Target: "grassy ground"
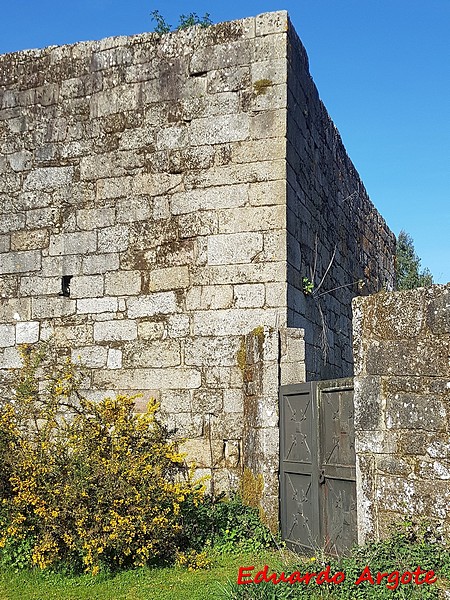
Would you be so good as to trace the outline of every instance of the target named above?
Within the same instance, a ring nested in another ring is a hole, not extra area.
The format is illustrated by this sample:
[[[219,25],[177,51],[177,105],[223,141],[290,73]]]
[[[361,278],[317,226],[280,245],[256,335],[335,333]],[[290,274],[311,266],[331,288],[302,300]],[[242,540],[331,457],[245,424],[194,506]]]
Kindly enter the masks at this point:
[[[279,552],[267,552],[252,554],[214,556],[211,568],[194,571],[189,571],[184,568],[144,568],[120,573],[112,576],[100,575],[96,577],[86,576],[69,577],[37,571],[22,571],[16,572],[12,569],[0,568],[0,600],[230,600],[230,587],[225,588],[229,582],[236,582],[240,566],[255,566],[254,574],[266,564],[269,565],[269,572],[291,572],[296,569],[294,556],[287,551]],[[285,597],[280,586],[270,586],[265,595],[260,595],[263,586],[234,586],[239,588],[239,597],[231,593],[232,598],[241,597],[241,593],[245,591],[245,598],[266,598]],[[394,594],[382,586],[374,586],[370,586],[368,591],[377,592],[366,597],[386,598],[392,596],[404,598],[423,598],[421,590],[413,586],[404,590],[397,590],[400,594]],[[333,593],[310,589],[310,597],[331,600],[335,597]],[[449,589],[449,581],[440,580],[437,584],[440,589]],[[314,565],[309,565],[310,570],[314,570]],[[359,599],[367,596],[358,594]]]
[[[34,571],[17,573],[12,570],[0,569],[0,600],[185,600],[203,600],[226,599],[220,589],[228,580],[236,581],[239,566],[255,565],[259,568],[267,564],[274,565],[280,563],[276,554],[262,553],[257,555],[216,557],[210,569],[191,572],[181,568],[164,568],[154,569],[146,568],[125,572],[109,577],[99,576],[95,578],[90,576],[66,577]]]

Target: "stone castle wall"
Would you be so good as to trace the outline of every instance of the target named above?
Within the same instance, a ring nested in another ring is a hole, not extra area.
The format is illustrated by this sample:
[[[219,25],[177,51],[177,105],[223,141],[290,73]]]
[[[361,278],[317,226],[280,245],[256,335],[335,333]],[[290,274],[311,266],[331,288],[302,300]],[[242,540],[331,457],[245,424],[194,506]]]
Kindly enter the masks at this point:
[[[349,158],[336,128],[319,98],[317,90],[309,73],[307,55],[295,31],[291,29],[288,41],[287,140],[287,271],[288,293],[288,325],[305,329],[307,379],[311,380],[330,379],[353,375],[351,299],[356,295],[373,293],[383,289],[392,290],[394,286],[394,270],[395,238],[370,200],[355,168]],[[314,293],[308,296],[301,293],[303,276],[314,285]]]
[[[51,338],[66,353],[89,368],[85,392],[93,397],[119,391],[140,391],[159,400],[167,422],[185,441],[185,449],[212,478],[211,486],[235,487],[245,466],[264,475],[265,507],[277,513],[278,433],[278,384],[305,380],[304,343],[300,333],[283,329],[288,325],[306,328],[308,376],[322,373],[321,360],[313,357],[321,333],[316,312],[301,308],[311,299],[303,297],[299,281],[311,263],[311,246],[317,237],[317,273],[322,273],[336,240],[345,232],[325,290],[376,265],[373,288],[392,281],[394,241],[370,203],[351,197],[358,179],[307,75],[306,58],[284,11],[202,29],[196,28],[165,35],[146,34],[0,56],[0,368],[7,384],[9,369],[20,366],[16,345]],[[349,367],[350,299],[356,290],[342,295],[328,294],[324,303],[331,339],[332,375],[346,375]],[[380,227],[370,231],[369,212]],[[303,206],[301,189],[310,192]],[[70,295],[59,295],[70,282]],[[336,226],[345,220],[345,231]]]
[[[358,526],[361,543],[370,538],[388,536],[392,529],[392,523],[403,518],[426,517],[444,525],[450,535],[450,366],[450,284],[390,294],[384,293],[354,300],[355,372],[355,420],[357,468]]]

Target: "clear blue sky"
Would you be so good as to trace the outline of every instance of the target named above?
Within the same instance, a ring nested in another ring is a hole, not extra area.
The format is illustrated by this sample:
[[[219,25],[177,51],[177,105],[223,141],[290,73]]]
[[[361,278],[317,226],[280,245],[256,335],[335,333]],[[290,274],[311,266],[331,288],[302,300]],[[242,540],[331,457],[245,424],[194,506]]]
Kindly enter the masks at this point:
[[[153,30],[150,12],[157,8],[171,25],[176,25],[179,15],[194,11],[200,15],[209,12],[214,23],[286,8],[309,54],[311,71],[321,96],[341,134],[345,145],[373,201],[397,235],[402,228],[412,235],[423,266],[429,267],[438,283],[450,282],[450,0],[283,0],[277,1],[229,0],[225,2],[198,0],[172,0],[166,3],[154,0],[12,0],[3,2],[0,26],[0,53],[57,44],[63,44],[115,35],[126,35]]]

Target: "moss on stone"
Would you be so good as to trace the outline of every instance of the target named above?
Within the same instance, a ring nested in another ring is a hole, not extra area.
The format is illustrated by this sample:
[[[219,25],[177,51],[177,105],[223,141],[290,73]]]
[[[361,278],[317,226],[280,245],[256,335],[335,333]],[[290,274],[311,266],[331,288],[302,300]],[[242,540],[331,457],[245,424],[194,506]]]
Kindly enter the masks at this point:
[[[240,369],[242,373],[244,373],[246,364],[246,354],[247,356],[246,349],[245,336],[242,336],[240,347],[237,353],[237,362]]]
[[[256,81],[253,85],[254,90],[256,94],[257,95],[266,94],[268,87],[272,87],[273,83],[272,80],[266,79],[261,79]]]
[[[262,498],[264,486],[264,480],[262,474],[255,475],[250,469],[246,467],[243,472],[240,484],[240,494],[244,503],[245,504],[252,507],[260,508],[260,502]]]

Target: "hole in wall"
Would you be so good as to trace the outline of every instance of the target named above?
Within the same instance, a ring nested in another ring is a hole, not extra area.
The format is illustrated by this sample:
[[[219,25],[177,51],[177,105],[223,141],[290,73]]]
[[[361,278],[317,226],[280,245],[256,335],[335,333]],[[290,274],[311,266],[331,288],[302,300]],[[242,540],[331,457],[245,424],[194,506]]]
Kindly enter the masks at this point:
[[[59,296],[68,297],[70,296],[70,282],[72,278],[72,276],[66,275],[67,276],[62,276],[61,281],[61,291],[59,292]]]

